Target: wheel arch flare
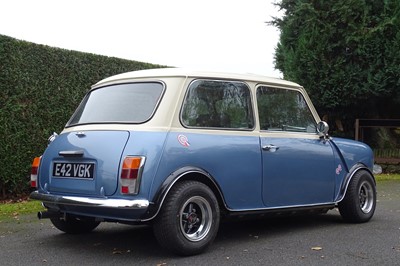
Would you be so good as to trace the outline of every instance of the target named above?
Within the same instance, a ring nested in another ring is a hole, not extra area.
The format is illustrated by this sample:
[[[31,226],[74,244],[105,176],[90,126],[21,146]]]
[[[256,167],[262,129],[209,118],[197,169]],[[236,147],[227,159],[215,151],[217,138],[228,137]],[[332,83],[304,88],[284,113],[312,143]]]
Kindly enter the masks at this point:
[[[179,169],[175,171],[168,176],[160,187],[155,195],[154,200],[151,205],[152,205],[148,213],[147,217],[142,221],[151,220],[157,216],[159,212],[163,205],[164,201],[172,187],[177,183],[181,181],[186,181],[191,180],[200,182],[208,186],[212,191],[217,199],[220,206],[222,210],[228,210],[226,203],[220,188],[219,187],[212,176],[208,172],[203,169],[197,167],[187,166]]]
[[[345,177],[341,185],[340,190],[335,200],[336,203],[338,203],[342,201],[346,194],[350,181],[352,180],[356,173],[363,170],[368,172],[371,176],[376,186],[376,180],[373,174],[369,168],[363,164],[359,163],[355,165],[349,170],[349,172]]]

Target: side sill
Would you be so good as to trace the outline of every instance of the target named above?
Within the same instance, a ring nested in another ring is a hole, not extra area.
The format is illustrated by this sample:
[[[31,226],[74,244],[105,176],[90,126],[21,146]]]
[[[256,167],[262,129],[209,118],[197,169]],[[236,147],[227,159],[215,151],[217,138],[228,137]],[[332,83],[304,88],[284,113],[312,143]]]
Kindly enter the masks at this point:
[[[233,217],[231,218],[237,217],[241,218],[247,216],[251,217],[258,216],[272,217],[277,216],[289,216],[302,214],[307,213],[324,213],[336,207],[336,203],[329,203],[325,204],[317,205],[304,206],[282,207],[269,208],[253,210],[235,211],[229,210],[226,217]]]

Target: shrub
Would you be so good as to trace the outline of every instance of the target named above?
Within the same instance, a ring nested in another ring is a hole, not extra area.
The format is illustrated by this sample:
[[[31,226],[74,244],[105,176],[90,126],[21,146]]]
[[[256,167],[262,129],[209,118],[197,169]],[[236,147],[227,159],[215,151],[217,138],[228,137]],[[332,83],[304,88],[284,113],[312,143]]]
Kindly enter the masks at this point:
[[[0,175],[0,195],[3,199],[6,195],[23,193],[29,191],[29,181],[30,167],[33,157],[40,155],[44,150],[47,144],[47,138],[53,131],[60,132],[68,119],[92,84],[108,76],[123,72],[158,67],[162,66],[139,62],[61,49],[27,42],[0,35],[0,164],[2,168]]]

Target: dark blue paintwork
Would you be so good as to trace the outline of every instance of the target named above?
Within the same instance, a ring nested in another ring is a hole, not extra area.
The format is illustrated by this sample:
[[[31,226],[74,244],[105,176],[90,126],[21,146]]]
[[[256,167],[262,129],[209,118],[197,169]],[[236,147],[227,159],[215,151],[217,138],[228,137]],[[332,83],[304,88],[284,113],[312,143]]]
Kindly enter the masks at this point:
[[[290,133],[287,138],[276,138],[262,137],[262,145],[268,145],[272,144],[279,148],[275,151],[263,151],[263,196],[264,202],[267,207],[278,207],[328,203],[332,202],[334,198],[335,176],[335,171],[333,151],[330,142],[318,139],[296,138],[290,138]]]
[[[129,137],[129,132],[125,131],[85,131],[84,135],[80,135],[75,132],[61,134],[50,144],[43,155],[41,162],[39,181],[40,188],[48,192],[55,193],[63,193],[84,195],[91,196],[109,196],[115,194],[118,183],[117,177],[121,162],[121,154]],[[53,162],[78,163],[95,163],[95,174],[94,179],[61,178],[52,176],[53,170]],[[62,151],[83,151],[83,157],[63,157],[58,154]]]
[[[373,152],[369,146],[364,143],[352,140],[340,138],[333,138],[333,142],[336,146],[339,154],[340,154],[349,170],[358,163],[360,163],[364,165],[372,172],[374,160]]]
[[[261,194],[261,155],[258,137],[252,136],[247,137],[234,135],[189,133],[184,134],[188,140],[189,146],[185,146],[179,143],[178,136],[183,133],[171,132],[168,136],[155,180],[150,193],[151,196],[155,195],[159,187],[167,176],[178,169],[188,166],[200,168],[208,172],[216,182],[223,193],[228,208],[240,210],[243,209],[262,208],[263,204]]]
[[[74,132],[61,134],[48,148],[43,155],[39,179],[41,192],[68,195],[78,195],[88,197],[102,197],[138,199],[146,199],[154,203],[160,198],[160,187],[172,185],[175,177],[166,180],[171,174],[189,169],[201,169],[216,184],[227,208],[233,211],[258,210],[282,207],[307,206],[333,203],[339,198],[351,169],[357,165],[372,169],[373,162],[371,149],[365,144],[343,139],[325,140],[317,138],[292,138],[289,132],[287,138],[270,137],[266,134],[244,136],[243,131],[236,134],[216,134],[213,130],[197,131],[196,133],[178,132],[129,131],[88,131],[81,135]],[[146,161],[141,179],[139,193],[135,195],[120,195],[119,178],[123,157],[136,155],[146,157]],[[95,179],[85,180],[69,178],[57,178],[52,176],[52,165],[53,161],[62,162],[92,162],[96,164]],[[134,211],[114,210],[105,213],[101,208],[87,209],[87,214],[85,207],[68,206],[67,209],[72,213],[92,215],[111,219],[134,220],[146,217],[143,210]],[[83,157],[67,157],[59,156],[59,151],[75,151],[83,149]],[[274,150],[263,150],[262,147],[271,144],[278,148]],[[155,215],[156,210],[146,215]]]

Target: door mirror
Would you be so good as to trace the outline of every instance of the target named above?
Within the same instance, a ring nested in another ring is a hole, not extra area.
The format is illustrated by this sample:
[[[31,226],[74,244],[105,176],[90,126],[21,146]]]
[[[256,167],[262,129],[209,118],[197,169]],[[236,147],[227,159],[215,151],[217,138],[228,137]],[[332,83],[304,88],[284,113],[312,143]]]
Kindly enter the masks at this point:
[[[320,121],[317,125],[317,131],[319,136],[326,138],[328,137],[329,125],[324,121]]]

